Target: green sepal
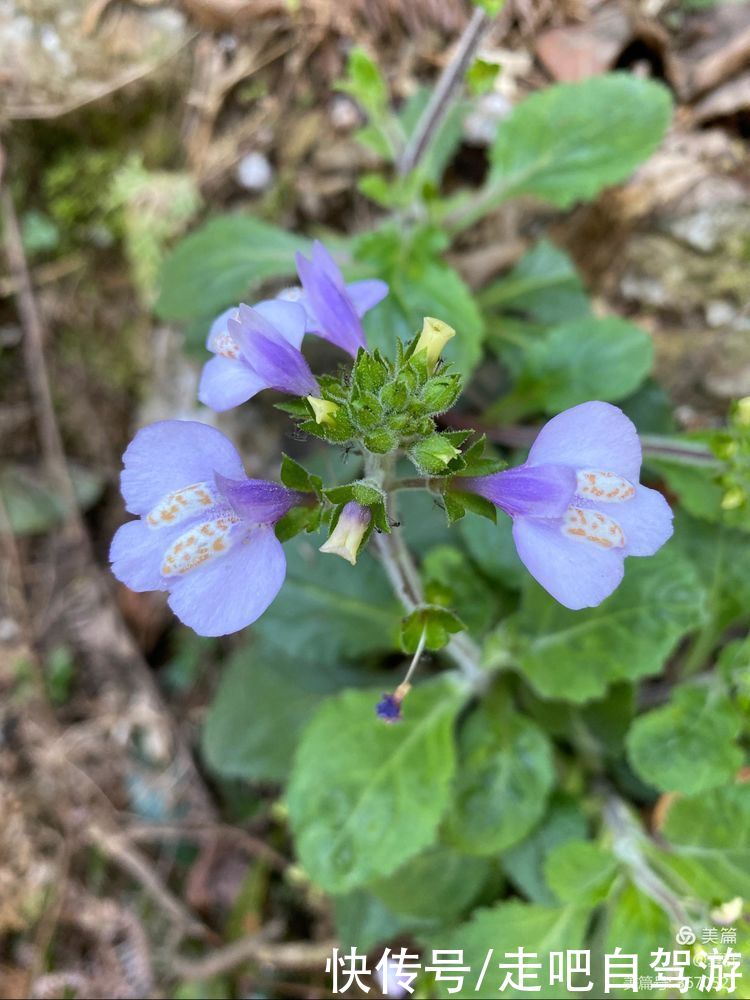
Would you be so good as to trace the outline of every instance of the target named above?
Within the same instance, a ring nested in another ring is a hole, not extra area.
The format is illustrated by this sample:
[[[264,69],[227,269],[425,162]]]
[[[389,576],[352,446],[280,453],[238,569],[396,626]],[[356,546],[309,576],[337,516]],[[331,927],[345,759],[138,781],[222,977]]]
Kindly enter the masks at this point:
[[[429,476],[440,476],[453,474],[463,467],[463,458],[456,444],[460,445],[468,434],[467,432],[436,432],[415,443],[409,451],[408,455],[415,467],[421,474]]]
[[[423,633],[425,631],[425,649],[435,652],[445,647],[450,640],[450,635],[465,630],[465,625],[455,613],[437,605],[422,605],[405,617],[401,623],[400,638],[401,645],[405,653],[415,653]]]
[[[507,462],[492,455],[486,453],[487,442],[485,435],[481,435],[463,454],[465,465],[463,469],[458,472],[458,476],[470,476],[474,477],[488,475],[502,470],[507,467]]]
[[[466,508],[463,502],[463,498],[467,494],[461,494],[460,498],[454,493],[450,491],[446,491],[443,495],[444,508],[449,526],[464,517],[466,513]]]
[[[447,374],[443,372],[429,378],[422,392],[422,403],[426,412],[433,415],[444,412],[452,408],[461,393],[463,381],[459,374]]]
[[[382,428],[366,434],[363,438],[363,443],[367,450],[376,454],[385,454],[395,449],[398,444],[398,437],[388,429]]]
[[[300,430],[311,435],[334,444],[345,444],[355,436],[353,428],[347,419],[342,415],[342,411],[338,411],[334,418],[334,423],[319,424],[313,419],[304,420],[299,426]]]
[[[309,405],[305,400],[301,399],[290,399],[274,403],[274,408],[298,418],[306,418],[311,414],[311,409]]]
[[[282,542],[286,542],[303,531],[314,532],[320,527],[322,516],[322,507],[318,503],[314,506],[300,506],[294,507],[275,524],[275,536]]]
[[[360,347],[352,371],[352,382],[354,386],[365,392],[377,393],[385,386],[391,373],[391,366],[376,349],[371,355]]]
[[[496,524],[497,519],[497,509],[493,503],[480,495],[468,492],[460,492],[460,502],[464,510],[486,518]],[[455,493],[446,491],[445,497],[450,496],[455,497]]]
[[[290,489],[302,492],[313,492],[320,498],[322,490],[322,480],[317,476],[312,475],[301,465],[285,453],[282,453],[282,461],[280,471],[280,478],[283,485]]]

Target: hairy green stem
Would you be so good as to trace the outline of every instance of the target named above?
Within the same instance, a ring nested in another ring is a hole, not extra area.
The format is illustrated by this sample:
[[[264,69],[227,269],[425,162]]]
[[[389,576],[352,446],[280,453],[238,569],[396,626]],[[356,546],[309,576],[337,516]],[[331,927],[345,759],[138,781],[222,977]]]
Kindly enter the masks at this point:
[[[388,534],[375,534],[374,541],[379,557],[393,590],[408,614],[424,603],[424,597],[417,569],[402,539],[396,530]],[[488,675],[480,665],[481,650],[468,635],[459,634],[452,637],[444,650],[476,690],[482,689],[486,684]]]
[[[613,853],[627,868],[636,886],[665,912],[676,927],[690,926],[691,919],[682,901],[650,866],[641,846],[647,837],[634,818],[627,804],[615,794],[608,791],[605,795],[602,815],[613,841]]]

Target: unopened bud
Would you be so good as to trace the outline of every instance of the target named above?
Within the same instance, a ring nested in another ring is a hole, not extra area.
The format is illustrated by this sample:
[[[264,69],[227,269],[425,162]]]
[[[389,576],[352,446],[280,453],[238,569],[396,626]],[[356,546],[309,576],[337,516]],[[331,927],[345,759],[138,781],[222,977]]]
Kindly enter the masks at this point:
[[[750,426],[750,396],[746,396],[738,400],[736,404],[735,419],[738,424],[744,426]]]
[[[430,317],[424,317],[423,326],[414,353],[425,351],[428,368],[433,371],[447,342],[455,336],[456,332],[452,327],[440,320]]]
[[[714,908],[710,913],[711,919],[718,924],[725,925],[733,925],[742,917],[744,906],[744,901],[742,897],[738,896]]]
[[[333,424],[335,415],[339,408],[338,404],[315,396],[307,396],[306,398],[313,410],[315,420],[317,424]]]
[[[413,460],[420,470],[429,475],[439,475],[445,473],[450,463],[461,454],[459,449],[455,448],[445,436],[438,432],[418,442],[412,448],[410,454]]]
[[[371,521],[371,513],[369,508],[362,506],[354,501],[350,501],[342,510],[335,527],[328,539],[319,549],[323,553],[338,555],[355,565],[358,552]]]
[[[746,495],[743,489],[738,486],[733,486],[726,491],[721,502],[721,508],[724,510],[733,510],[742,506],[746,500]]]

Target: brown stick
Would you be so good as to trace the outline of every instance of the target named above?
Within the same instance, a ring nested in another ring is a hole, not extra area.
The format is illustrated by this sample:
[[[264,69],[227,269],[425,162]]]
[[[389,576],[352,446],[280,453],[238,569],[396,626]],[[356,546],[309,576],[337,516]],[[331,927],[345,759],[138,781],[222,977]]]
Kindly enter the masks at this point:
[[[217,949],[200,959],[176,958],[173,964],[175,972],[185,980],[205,980],[226,973],[249,960],[275,969],[313,969],[324,970],[326,958],[330,957],[332,950],[338,943],[333,940],[318,942],[291,942],[272,944],[268,939],[274,929],[271,925],[258,934],[243,938]]]
[[[5,252],[11,277],[16,291],[15,298],[24,333],[23,346],[26,372],[35,415],[43,461],[52,486],[62,497],[65,507],[65,525],[71,535],[83,541],[85,533],[78,511],[74,488],[67,468],[62,441],[55,415],[44,349],[46,337],[42,318],[37,306],[12,196],[7,186],[3,183],[0,192],[0,206],[2,210]]]

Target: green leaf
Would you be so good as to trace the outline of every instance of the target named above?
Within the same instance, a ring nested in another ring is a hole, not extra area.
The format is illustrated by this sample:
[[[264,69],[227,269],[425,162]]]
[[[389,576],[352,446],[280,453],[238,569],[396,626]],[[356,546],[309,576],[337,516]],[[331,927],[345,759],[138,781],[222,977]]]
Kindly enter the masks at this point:
[[[287,655],[280,649],[263,642],[252,642],[239,650],[230,660],[208,713],[202,733],[203,752],[210,767],[222,776],[249,780],[283,782],[288,775],[293,754],[303,728],[325,697],[340,692],[343,688],[377,684],[377,679],[371,671],[344,667],[323,659],[314,666]]]
[[[586,318],[591,314],[590,304],[581,279],[569,255],[544,238],[528,251],[508,275],[492,284],[480,294],[479,301],[482,308],[507,310],[520,312],[541,323],[550,324]]]
[[[598,607],[573,612],[561,606],[538,585],[530,580],[524,593],[521,609],[514,623],[515,650],[519,670],[543,697],[579,702],[601,697],[610,683],[623,680],[633,680],[658,673],[679,640],[703,621],[706,594],[691,564],[672,546],[667,546],[654,556],[627,560],[624,580],[618,589]]]
[[[470,717],[460,731],[458,764],[455,782],[454,801],[446,822],[446,838],[455,846],[469,854],[494,854],[508,848],[523,838],[543,815],[547,797],[554,780],[551,746],[545,734],[532,722],[518,715],[512,715],[483,704]]]
[[[369,951],[376,945],[392,941],[410,925],[408,919],[395,914],[369,892],[365,890],[355,890],[334,899],[334,918],[337,936],[344,951],[353,947],[359,952]]]
[[[62,522],[69,513],[68,507],[58,488],[40,468],[9,463],[0,472],[0,491],[12,532],[17,536],[47,532]],[[99,472],[72,464],[68,468],[78,505],[83,511],[93,505],[101,495],[104,485],[104,476]]]
[[[378,563],[366,553],[360,557],[355,568],[339,557],[318,553],[318,547],[324,539],[319,535],[303,535],[285,545],[287,560],[287,577],[281,592],[252,630],[270,644],[282,648],[288,655],[313,665],[326,661],[356,660],[369,654],[397,649],[397,639],[402,612]]]
[[[652,711],[636,719],[628,733],[627,748],[629,761],[642,779],[660,790],[696,794],[731,781],[743,762],[743,754],[736,741],[740,731],[740,719],[728,698],[715,690],[695,685],[678,688],[673,692],[670,704]]]
[[[660,862],[680,876],[699,898],[712,903],[720,903],[739,895],[746,899],[750,896],[750,783],[722,787],[691,797],[678,798],[670,804],[664,824],[660,832],[669,845],[668,852],[660,855]]]
[[[664,911],[652,900],[628,882],[608,908],[605,943],[603,949],[606,954],[613,954],[618,947],[624,955],[635,954],[638,958],[638,969],[641,974],[647,975],[651,972],[652,952],[669,947],[674,935],[674,929]],[[610,995],[623,998],[642,997],[653,997],[654,990],[647,989],[635,991],[614,989]]]
[[[502,960],[503,953],[516,951],[522,947],[526,953],[535,952],[538,957],[534,960],[542,963],[537,982],[544,990],[544,999],[570,996],[562,984],[551,985],[543,970],[548,968],[550,952],[582,948],[589,910],[572,906],[547,907],[515,901],[501,903],[493,908],[478,911],[469,922],[454,929],[445,938],[429,942],[433,948],[462,949],[463,963],[471,969],[459,991],[449,992],[450,983],[436,984],[438,995],[444,998],[472,998],[497,996],[508,970],[498,970],[497,963]],[[501,993],[503,997],[528,998],[529,992],[508,987]],[[479,975],[485,964],[489,953],[491,959],[480,992],[476,988]]]
[[[447,847],[437,844],[409,861],[388,878],[371,884],[368,889],[391,911],[408,919],[411,924],[444,926],[458,917],[477,896],[490,872],[490,864],[486,859],[467,857]]]
[[[574,799],[558,796],[551,799],[549,809],[542,822],[518,844],[503,854],[502,862],[505,872],[512,883],[532,902],[553,906],[559,902],[548,887],[543,871],[544,861],[551,849],[574,839],[583,840],[587,833],[587,823],[579,804]]]
[[[467,518],[461,522],[459,530],[472,559],[487,576],[510,589],[519,589],[527,578],[527,572],[518,556],[512,536],[512,520],[506,516],[500,516],[494,525],[485,519]]]
[[[402,648],[406,653],[414,653],[418,647],[424,631],[425,637],[424,648],[431,651],[440,650],[448,644],[451,635],[462,631],[465,627],[459,618],[450,610],[434,605],[425,605],[419,607],[409,614],[402,622],[400,639]]]
[[[164,262],[161,277],[161,292],[155,307],[158,316],[168,320],[191,320],[198,316],[213,317],[224,309],[247,297],[267,280],[291,276],[295,271],[295,252],[308,252],[309,241],[249,215],[236,214],[216,217],[181,241]]]
[[[453,682],[440,681],[419,686],[410,694],[401,724],[387,725],[376,717],[374,696],[361,692],[348,692],[323,704],[310,723],[299,746],[288,791],[289,812],[300,861],[312,879],[329,892],[342,893],[388,875],[435,841],[439,824],[448,805],[454,765],[453,724],[466,696]]]
[[[725,492],[718,478],[718,469],[711,466],[689,465],[664,459],[649,456],[646,461],[648,467],[658,473],[677,496],[680,503],[688,513],[695,517],[719,524],[722,519],[721,503]]]
[[[382,113],[388,103],[388,88],[379,68],[374,61],[361,46],[357,46],[350,50],[347,66],[347,77],[337,84],[337,89],[347,92],[357,101],[368,114],[378,116]]]
[[[602,847],[589,841],[577,840],[570,840],[554,848],[547,857],[544,866],[545,877],[552,891],[562,903],[577,903],[581,905],[596,905],[605,899],[612,885],[618,866],[614,857]]]
[[[504,200],[524,194],[533,195],[561,208],[567,208],[577,201],[593,199],[602,188],[621,182],[658,147],[667,129],[671,114],[671,102],[668,90],[659,83],[639,78],[630,73],[613,73],[574,83],[560,84],[535,93],[519,104],[501,126],[491,151],[490,189],[495,188]]]
[[[303,492],[314,491],[314,486],[311,475],[304,467],[289,456],[282,452],[282,459],[280,471],[280,477],[281,481],[287,488],[297,490]]]
[[[499,606],[494,586],[482,577],[460,549],[447,545],[442,545],[428,550],[422,561],[422,574],[425,585],[425,598],[430,602],[454,609],[460,618],[475,636],[482,634],[496,619]]]
[[[688,515],[678,509],[675,518],[675,535],[673,544],[687,555],[707,588],[707,603],[709,621],[718,637],[724,629],[739,620],[746,620],[750,614],[750,538],[744,533],[719,525],[712,525]]]
[[[524,348],[519,376],[519,389],[527,399],[526,410],[540,406],[545,413],[551,415],[591,399],[599,399],[615,402],[635,391],[649,372],[653,359],[653,346],[650,336],[638,327],[617,317],[597,318],[592,317],[554,327],[542,336],[528,341]]]

